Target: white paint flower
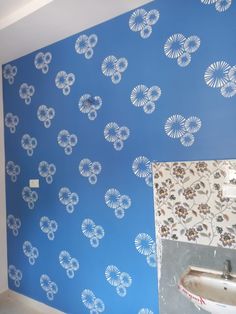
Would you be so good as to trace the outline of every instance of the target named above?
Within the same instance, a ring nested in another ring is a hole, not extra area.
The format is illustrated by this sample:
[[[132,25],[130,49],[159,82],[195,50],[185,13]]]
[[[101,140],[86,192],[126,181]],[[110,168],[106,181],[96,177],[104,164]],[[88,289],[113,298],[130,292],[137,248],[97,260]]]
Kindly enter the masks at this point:
[[[236,82],[232,82],[232,81],[227,83],[222,87],[221,88],[221,92],[222,96],[227,97],[225,98],[229,98],[232,97],[236,95]]]
[[[229,9],[232,3],[232,0],[217,0],[215,4],[215,7],[218,12],[224,12]]]
[[[191,35],[193,36],[188,37],[184,43],[184,47],[185,51],[189,53],[193,53],[197,51],[199,49],[200,45],[201,42],[199,37],[195,35]]]
[[[206,84],[211,87],[215,88],[219,88],[223,86],[229,81],[229,77],[228,74],[231,67],[230,68],[229,64],[224,61],[218,61],[213,63],[207,68],[207,69],[205,72],[204,77]]]
[[[185,133],[180,139],[181,144],[186,147],[192,146],[192,143],[193,145],[195,139],[193,134],[189,133]]]
[[[22,271],[18,269],[13,265],[9,265],[8,270],[8,275],[10,279],[14,281],[14,285],[18,288],[20,287],[20,281],[22,280],[23,276]]]
[[[147,13],[146,10],[142,9],[138,9],[134,11],[130,17],[129,22],[129,26],[132,31],[137,32],[141,31],[145,26],[146,24],[146,17]]]
[[[86,307],[91,310],[94,308],[95,304],[95,300],[96,298],[94,294],[91,290],[87,289],[83,290],[83,291],[81,295],[81,298],[84,305]]]
[[[148,89],[146,85],[140,84],[142,85],[138,85],[132,90],[131,95],[131,101],[133,105],[137,107],[141,107],[145,105],[148,101]]]
[[[131,277],[128,273],[122,272],[120,275],[120,279],[121,285],[122,285],[127,288],[131,286],[132,282],[132,278]]]
[[[19,117],[16,115],[11,114],[13,113],[7,113],[5,117],[5,126],[9,128],[10,132],[11,133],[15,133],[16,131],[16,127],[19,123]]]
[[[89,219],[85,219],[82,223],[81,228],[84,235],[88,238],[92,238],[94,236],[95,232],[95,230],[94,232],[96,226],[94,222],[92,221],[94,220]]]
[[[51,121],[55,116],[55,112],[54,108],[47,107],[46,105],[40,105],[37,111],[37,116],[39,120],[40,121],[44,123],[45,128],[49,128],[51,125]]]
[[[154,314],[153,311],[149,310],[151,309],[145,308],[141,308],[143,309],[139,309],[141,310],[137,313],[140,314]]]
[[[70,87],[74,84],[75,80],[75,75],[72,73],[68,73],[68,74],[64,71],[59,71],[56,76],[55,81],[56,86],[58,89],[62,89],[63,94],[67,96],[68,95],[69,95],[71,89]]]
[[[54,295],[58,293],[58,287],[56,283],[52,281],[48,275],[44,274],[40,276],[40,283],[41,287],[46,293],[47,298],[51,301],[54,299]]]
[[[48,72],[49,68],[49,66],[48,66],[52,59],[52,54],[50,52],[42,53],[44,52],[40,52],[35,56],[34,63],[35,66],[37,68],[35,69],[42,70],[42,73],[45,74]]]
[[[141,38],[146,39],[150,37],[152,33],[152,27],[150,25],[146,25],[140,32],[140,34]]]
[[[108,123],[105,127],[104,131],[104,135],[105,139],[109,142],[115,142],[117,140],[119,128],[118,124],[114,122],[112,122]]]
[[[27,83],[23,83],[23,85],[22,83],[19,90],[19,94],[20,98],[22,98],[25,102],[25,104],[29,105],[31,102],[31,98],[34,94],[35,93],[35,89],[33,85],[28,85]]]
[[[78,54],[84,54],[87,50],[89,46],[88,41],[88,36],[86,35],[80,35],[76,41],[75,45],[75,49]]]
[[[177,64],[182,67],[185,67],[189,65],[191,61],[191,57],[190,53],[186,52],[184,53],[180,56],[177,59]]]
[[[40,228],[43,233],[47,234],[48,239],[52,241],[55,237],[55,233],[57,230],[58,229],[58,225],[56,221],[54,220],[50,220],[48,217],[44,216],[42,217],[41,217],[39,225],[40,225]]]
[[[236,65],[232,66],[234,67],[231,67],[228,73],[229,80],[234,83],[236,83]]]
[[[111,76],[116,72],[116,68],[117,58],[115,56],[111,55],[107,57],[106,57],[103,62],[102,65],[102,73],[106,76]]]
[[[147,114],[151,114],[155,111],[156,107],[155,103],[152,101],[148,101],[143,107],[144,112]]]
[[[120,202],[119,199],[120,201],[120,196],[121,196],[119,191],[116,189],[112,188],[108,190],[107,191],[105,194],[105,202],[108,207],[114,209],[118,207],[119,207]]]
[[[15,66],[10,65],[12,64],[6,64],[3,69],[3,78],[9,81],[8,82],[11,86],[14,82],[14,80],[17,73],[17,67]]]
[[[23,244],[23,251],[26,256],[26,258],[27,256],[30,264],[30,265],[34,265],[35,264],[35,260],[39,257],[39,252],[37,248],[32,246],[32,245],[29,241],[25,241]]]
[[[128,66],[128,62],[126,58],[121,58],[119,59],[118,59],[115,65],[116,69],[117,72],[121,72],[122,73],[126,70]]]
[[[195,133],[199,131],[201,127],[201,121],[198,117],[192,116],[187,119],[186,118],[185,125],[185,130],[189,133]]]
[[[8,215],[7,220],[7,225],[10,230],[12,230],[12,232],[15,237],[18,236],[20,227],[21,227],[21,220],[18,218],[14,217],[14,215],[10,215],[12,214]]]
[[[144,178],[148,176],[151,172],[151,163],[149,159],[147,157],[143,156],[140,156],[134,159],[132,166],[132,169],[134,173],[137,177]]]
[[[19,165],[15,164],[13,161],[9,161],[8,163],[7,161],[6,167],[6,171],[7,173],[10,177],[12,182],[16,182],[17,180],[18,175],[19,175],[21,170]]]
[[[168,58],[177,58],[180,56],[184,53],[184,44],[186,39],[184,35],[182,34],[174,34],[168,38],[164,46],[164,50],[165,54]]]
[[[138,252],[143,255],[147,256],[151,254],[152,254],[152,249],[154,241],[153,240],[150,235],[149,235],[145,233],[141,233],[137,235],[135,239],[135,246]]]
[[[71,258],[71,255],[66,251],[64,250],[60,252],[59,256],[59,260],[60,264],[66,271],[67,276],[71,279],[74,277],[75,273],[79,268],[79,263],[77,259],[75,258]]]
[[[37,139],[33,137],[32,138],[29,134],[25,134],[22,136],[21,143],[22,148],[26,150],[28,156],[32,156],[34,152],[34,150],[37,146]]]
[[[145,20],[147,24],[152,26],[156,24],[160,17],[160,14],[158,10],[154,9],[150,10],[147,14],[146,13]]]
[[[185,131],[185,119],[182,115],[176,114],[168,118],[165,124],[165,131],[168,136],[172,138],[179,138],[184,135]]]
[[[121,281],[120,278],[120,273],[119,269],[115,266],[114,265],[111,265],[107,266],[107,267],[105,271],[105,276],[107,280],[111,285],[116,287],[117,286],[119,285]]]
[[[80,161],[79,167],[79,171],[81,175],[85,177],[89,177],[92,173],[91,169],[92,163],[90,159],[86,158]]]
[[[147,96],[149,101],[153,101],[153,102],[158,100],[160,98],[161,94],[161,90],[159,86],[153,86],[148,89]]]

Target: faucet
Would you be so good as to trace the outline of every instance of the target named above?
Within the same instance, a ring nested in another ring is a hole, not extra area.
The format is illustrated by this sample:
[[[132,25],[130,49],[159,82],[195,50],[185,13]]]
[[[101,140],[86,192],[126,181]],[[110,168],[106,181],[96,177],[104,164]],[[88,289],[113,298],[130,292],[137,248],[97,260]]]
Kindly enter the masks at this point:
[[[221,277],[226,280],[228,280],[232,279],[232,276],[230,274],[232,270],[231,264],[230,260],[226,260],[224,264],[224,269]]]

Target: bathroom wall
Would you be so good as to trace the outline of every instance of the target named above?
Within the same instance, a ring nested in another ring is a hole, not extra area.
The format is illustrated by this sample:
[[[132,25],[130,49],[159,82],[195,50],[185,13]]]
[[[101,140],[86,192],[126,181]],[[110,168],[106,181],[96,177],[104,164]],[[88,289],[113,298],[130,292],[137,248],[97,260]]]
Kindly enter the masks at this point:
[[[178,241],[166,240],[161,240],[162,246],[161,274],[159,290],[160,313],[165,314],[175,313],[177,307],[179,312],[183,314],[208,313],[195,307],[191,301],[182,295],[178,289],[178,282],[184,271],[186,271],[189,265],[223,271],[225,259],[231,260],[233,273],[235,270],[236,250],[224,249],[217,247],[211,247],[203,245],[195,244],[193,250],[193,244]],[[175,262],[173,263],[171,256],[175,256]]]
[[[235,146],[235,76],[234,3],[228,8],[205,4],[200,1],[183,1],[160,0],[147,5],[143,9],[129,13],[16,60],[4,66],[4,88],[6,165],[9,283],[11,289],[72,314],[91,313],[158,313],[158,301],[154,219],[152,185],[151,161],[218,159],[232,158],[236,155]],[[30,179],[39,179],[39,189],[28,187]]]
[[[5,170],[4,149],[4,137],[3,130],[4,132],[3,115],[2,92],[2,88],[0,88],[0,109],[1,107],[0,114],[0,157],[0,178],[2,178],[0,193],[0,235],[1,233],[0,242],[0,249],[1,253],[0,258],[0,293],[6,290],[8,286],[7,277],[7,251],[6,228],[6,215],[5,192],[5,173],[4,168]],[[0,86],[2,86],[2,70],[0,67]]]

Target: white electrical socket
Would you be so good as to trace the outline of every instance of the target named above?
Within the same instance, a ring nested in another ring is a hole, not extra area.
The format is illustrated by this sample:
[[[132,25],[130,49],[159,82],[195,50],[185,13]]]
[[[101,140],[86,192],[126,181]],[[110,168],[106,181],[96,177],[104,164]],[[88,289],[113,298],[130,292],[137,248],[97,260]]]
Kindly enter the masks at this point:
[[[30,179],[29,182],[29,187],[32,188],[39,188],[39,180],[37,179]]]

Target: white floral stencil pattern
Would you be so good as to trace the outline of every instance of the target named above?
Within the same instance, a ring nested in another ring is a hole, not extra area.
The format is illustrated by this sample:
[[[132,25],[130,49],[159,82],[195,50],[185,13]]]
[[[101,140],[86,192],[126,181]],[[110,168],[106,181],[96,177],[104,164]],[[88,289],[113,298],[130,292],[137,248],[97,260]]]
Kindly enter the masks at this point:
[[[21,141],[21,145],[24,150],[26,150],[27,155],[30,157],[33,155],[34,151],[34,150],[37,146],[37,139],[34,137],[32,137],[28,134],[24,134],[22,137]]]
[[[39,257],[39,252],[37,248],[32,246],[31,242],[27,241],[26,240],[23,244],[23,253],[24,253],[27,258],[28,256],[29,263],[30,265],[34,265],[35,264],[35,260]]]
[[[12,182],[16,182],[21,170],[19,165],[16,164],[12,161],[8,161],[6,165],[6,171],[7,173],[10,177]]]
[[[112,83],[116,84],[120,83],[120,82],[122,78],[122,72],[123,74],[126,70],[128,66],[128,62],[127,59],[122,57],[122,58],[117,59],[115,56],[111,55],[104,59],[101,67],[102,73],[106,76],[111,78]]]
[[[220,13],[224,12],[229,9],[232,3],[232,0],[201,0],[202,3],[208,5],[214,4],[216,10]]]
[[[156,107],[156,103],[154,102],[158,101],[161,95],[161,90],[159,86],[153,86],[149,88],[145,85],[142,84],[138,85],[132,90],[130,98],[132,103],[135,107],[142,107],[145,114],[151,114],[155,111]]]
[[[8,215],[7,220],[7,225],[10,230],[12,230],[12,232],[15,237],[18,236],[20,227],[21,227],[21,220],[18,218],[14,217],[14,215],[10,215],[12,214]]]
[[[192,116],[186,119],[181,115],[180,114],[176,114],[169,117],[166,122],[164,127],[166,135],[174,139],[180,139],[180,142],[183,146],[188,147],[192,146],[195,140],[195,138],[193,134],[197,133],[201,128],[202,124],[200,119],[196,116]]]
[[[132,282],[132,278],[131,277],[128,273],[122,272],[121,273],[117,266],[112,265],[108,265],[105,271],[105,277],[109,284],[115,287],[116,287],[116,291],[119,296],[121,297],[125,297],[127,293],[127,288],[131,286]]]
[[[29,85],[26,83],[22,83],[24,84],[21,84],[19,91],[19,95],[21,99],[23,99],[26,105],[29,105],[31,102],[31,98],[34,94],[35,93],[35,89],[33,85]]]
[[[58,228],[58,224],[55,220],[51,220],[46,216],[42,216],[44,217],[41,217],[39,225],[40,225],[40,228],[43,233],[47,234],[48,239],[52,241],[55,237],[55,232],[56,232]]]
[[[227,62],[223,61],[219,61],[212,63],[206,70],[204,76],[205,81],[208,86],[214,88],[219,88],[222,96],[226,98],[230,98],[236,95],[236,65],[235,65],[231,67]]]
[[[40,122],[41,121],[43,123],[45,128],[49,128],[51,125],[51,121],[55,116],[55,109],[51,107],[47,107],[46,105],[40,105],[38,108],[37,112],[37,116]]]
[[[156,267],[157,263],[156,256],[156,245],[151,236],[145,233],[141,233],[137,235],[134,242],[135,242],[135,246],[138,252],[146,257],[147,264],[151,267]]]
[[[34,209],[35,205],[35,203],[36,203],[38,199],[38,195],[36,191],[32,191],[31,188],[27,187],[24,187],[22,191],[22,196],[23,200],[27,203],[29,209]]]
[[[19,123],[19,117],[16,115],[11,114],[13,113],[7,113],[5,117],[5,125],[8,129],[9,128],[11,134],[12,132],[12,134],[16,132],[16,127]]]
[[[76,205],[79,203],[79,197],[77,193],[73,192],[72,193],[68,187],[62,187],[59,192],[59,200],[64,206],[65,204],[66,211],[70,214],[74,212],[75,206]]]
[[[84,55],[86,59],[90,59],[93,57],[94,53],[94,49],[96,46],[98,42],[98,37],[96,34],[92,34],[89,36],[82,34],[77,39],[75,43],[75,49],[78,54],[84,54]]]
[[[225,197],[223,190],[224,186],[235,186],[235,181],[229,174],[236,171],[236,164],[235,160],[216,161],[213,160],[209,161],[156,163],[153,165],[154,181],[154,191],[155,209],[156,225],[158,236],[162,238],[206,245],[217,246],[236,249],[236,232],[235,219],[236,211],[235,200],[231,198]]]
[[[89,289],[85,289],[82,291],[81,298],[82,302],[87,309],[90,310],[90,314],[98,314],[104,312],[105,308],[105,304],[104,303],[101,299],[96,297],[93,291]]]
[[[18,269],[13,265],[9,265],[8,270],[8,275],[11,280],[13,280],[15,287],[19,288],[20,286],[20,281],[22,280],[23,274],[22,276],[22,271]]]
[[[158,10],[154,9],[153,9],[148,12],[144,9],[142,8],[134,11],[131,15],[129,21],[129,27],[131,31],[136,32],[140,32],[140,35],[142,39],[146,39],[150,37],[152,33],[152,27],[156,24],[160,17],[160,14]]]
[[[84,236],[90,239],[90,243],[93,248],[97,248],[99,246],[100,242],[100,240],[104,237],[105,233],[105,232],[102,226],[98,225],[96,225],[92,219],[87,218],[83,220],[81,227],[82,233],[83,231]]]
[[[78,141],[78,137],[74,134],[70,134],[68,130],[61,130],[58,135],[57,140],[59,146],[63,148],[66,155],[71,155],[73,150],[73,147],[75,147]]]
[[[79,171],[82,176],[88,178],[89,183],[93,185],[97,183],[97,176],[101,173],[102,169],[100,162],[96,161],[92,162],[90,159],[86,158],[85,158],[81,160],[79,166]]]
[[[111,188],[107,190],[105,194],[105,202],[108,207],[114,209],[115,216],[119,219],[121,219],[123,218],[125,214],[125,210],[127,210],[131,205],[131,198],[127,195],[121,195],[119,191],[118,190],[114,188]]]
[[[52,54],[50,52],[42,53],[44,52],[40,52],[35,56],[34,63],[34,64],[37,70],[41,70],[43,74],[46,74],[49,70],[49,64],[51,63],[52,59]]]
[[[49,164],[49,163],[45,161],[41,161],[39,164],[38,169],[39,175],[45,179],[48,184],[51,184],[53,181],[53,175],[55,175],[56,171],[56,167],[53,163]]]
[[[76,271],[79,269],[79,263],[77,259],[73,257],[73,259],[71,256],[68,251],[62,250],[59,255],[59,260],[60,264],[66,271],[67,276],[71,279],[74,278],[75,272]]]
[[[64,71],[59,71],[56,76],[55,81],[56,87],[59,89],[61,89],[64,95],[67,96],[69,95],[71,90],[71,86],[74,84],[75,80],[75,75],[72,73],[68,73],[68,74]]]
[[[130,131],[128,127],[124,126],[119,127],[119,125],[115,122],[111,122],[107,124],[104,129],[104,136],[107,141],[113,143],[113,146],[115,150],[119,151],[123,149],[124,145],[124,141],[125,141],[129,138],[130,134]]]
[[[141,308],[143,309],[139,309],[141,310],[137,313],[140,314],[154,314],[153,311],[149,310],[151,309],[145,308]]]
[[[177,33],[170,36],[167,40],[164,46],[164,52],[167,57],[173,59],[177,59],[177,64],[181,67],[185,67],[189,65],[191,61],[191,54],[195,52],[199,49],[200,45],[200,39],[197,35],[193,35],[187,38],[182,34],[181,33]]]
[[[151,163],[149,159],[147,157],[143,156],[139,156],[135,158],[132,165],[132,170],[135,175],[140,178],[144,179],[146,184],[150,187],[152,187],[152,174]]]
[[[50,279],[50,277],[46,274],[42,274],[40,277],[40,285],[42,289],[46,292],[46,297],[47,295],[48,300],[53,301],[55,296],[58,292],[58,287],[56,283]]]
[[[79,103],[78,105],[80,110],[83,114],[87,114],[89,120],[93,121],[94,120],[97,118],[97,111],[101,108],[102,104],[102,100],[100,96],[93,96],[89,94],[85,94],[80,97]]]
[[[10,65],[12,64],[6,64],[3,69],[3,78],[9,81],[8,82],[11,86],[14,82],[14,80],[17,73],[17,67],[15,66]]]

